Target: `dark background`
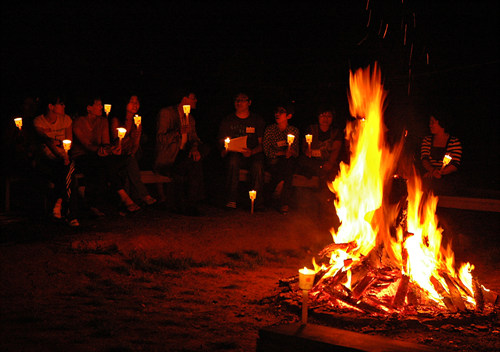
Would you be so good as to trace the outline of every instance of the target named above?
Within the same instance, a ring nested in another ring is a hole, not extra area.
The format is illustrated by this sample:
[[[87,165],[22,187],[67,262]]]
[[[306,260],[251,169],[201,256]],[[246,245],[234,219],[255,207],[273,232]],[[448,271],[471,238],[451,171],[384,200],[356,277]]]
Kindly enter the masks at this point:
[[[139,94],[146,137],[154,135],[154,119],[159,107],[178,102],[172,99],[177,87],[191,86],[199,96],[198,109],[194,112],[200,136],[208,143],[214,144],[219,121],[233,110],[232,95],[240,88],[248,90],[253,98],[252,108],[271,124],[273,104],[284,99],[295,101],[298,110],[291,123],[303,129],[316,118],[314,112],[318,104],[326,102],[337,106],[340,125],[349,117],[347,97],[349,71],[379,63],[387,92],[386,123],[392,136],[398,136],[404,128],[409,130],[408,143],[411,151],[427,132],[428,110],[436,108],[452,118],[451,132],[462,140],[464,147],[463,169],[469,184],[499,189],[498,98],[498,33],[499,1],[474,1],[340,0],[327,2],[261,2],[239,1],[214,3],[210,1],[146,2],[86,2],[79,5],[65,2],[26,4],[11,2],[2,8],[2,126],[11,124],[25,96],[41,97],[49,90],[62,90],[67,96],[66,112],[73,116],[82,110],[83,96],[97,94],[115,107],[132,91]],[[146,151],[153,140],[145,138]]]

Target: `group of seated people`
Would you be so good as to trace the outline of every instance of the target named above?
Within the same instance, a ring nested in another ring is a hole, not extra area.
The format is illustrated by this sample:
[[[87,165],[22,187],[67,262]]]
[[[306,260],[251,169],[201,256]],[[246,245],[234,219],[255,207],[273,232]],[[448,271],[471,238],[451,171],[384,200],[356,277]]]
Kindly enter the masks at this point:
[[[54,186],[54,203],[51,215],[57,219],[63,219],[71,226],[79,226],[78,213],[83,206],[97,216],[104,216],[101,208],[111,191],[119,202],[122,213],[135,213],[143,207],[152,205],[166,198],[162,183],[158,183],[156,200],[142,182],[139,164],[142,125],[139,114],[140,103],[138,95],[129,95],[120,112],[105,115],[102,99],[93,96],[86,103],[86,113],[71,119],[65,112],[65,102],[61,96],[55,95],[47,100],[44,113],[32,119],[38,147],[36,167]],[[246,92],[239,92],[234,97],[234,112],[222,119],[217,133],[216,151],[225,163],[225,207],[231,210],[238,207],[241,188],[240,169],[248,170],[247,190],[256,190],[255,211],[261,210],[271,203],[283,214],[288,213],[292,196],[293,175],[299,173],[309,178],[318,176],[320,201],[324,202],[331,194],[326,183],[334,180],[339,171],[339,162],[345,161],[346,145],[344,130],[335,123],[336,113],[332,106],[322,106],[317,110],[316,121],[303,132],[289,123],[295,113],[294,105],[288,102],[276,104],[274,110],[275,123],[267,125],[260,115],[251,111],[252,100]],[[199,206],[204,194],[204,173],[202,160],[212,151],[198,136],[196,122],[191,113],[197,106],[196,92],[185,90],[178,98],[178,103],[161,109],[157,115],[155,152],[152,169],[156,174],[169,176],[174,180],[175,202],[179,211],[187,215],[199,215]],[[424,179],[436,184],[456,173],[460,165],[462,149],[459,139],[449,135],[440,117],[432,115],[430,121],[431,135],[424,138],[421,145],[420,158],[425,172]],[[85,180],[75,181],[76,174],[83,174]],[[270,182],[265,182],[265,172],[270,174]]]

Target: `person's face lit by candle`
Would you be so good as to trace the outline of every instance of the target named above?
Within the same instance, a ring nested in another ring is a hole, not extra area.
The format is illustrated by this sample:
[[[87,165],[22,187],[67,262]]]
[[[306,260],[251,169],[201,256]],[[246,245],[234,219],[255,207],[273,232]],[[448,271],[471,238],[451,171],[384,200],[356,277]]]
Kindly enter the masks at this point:
[[[195,109],[197,104],[197,97],[195,93],[189,93],[189,95],[183,100],[183,104],[181,105],[190,105],[190,110]]]
[[[443,134],[444,132],[444,128],[440,125],[438,120],[433,116],[431,116],[429,120],[429,127],[431,134],[435,135],[438,134]]]
[[[288,121],[292,116],[292,115],[287,113],[286,109],[282,107],[278,107],[277,109],[276,107],[274,114],[276,123],[280,126],[287,126],[288,122]]]
[[[132,96],[131,96],[127,104],[126,108],[128,113],[129,113],[133,116],[138,113],[138,112],[140,108],[140,102],[138,96],[134,95]]]
[[[52,114],[60,116],[64,116],[65,114],[65,103],[62,101],[58,99],[54,104],[49,104],[48,107],[49,110]]]
[[[245,113],[249,111],[249,108],[251,104],[251,100],[249,98],[246,94],[241,93],[236,96],[234,103],[235,109],[237,114],[240,113]]]
[[[95,99],[93,105],[91,105],[87,106],[87,110],[89,117],[99,117],[103,116],[103,106],[102,101],[97,99],[96,101]]]
[[[319,126],[322,131],[327,131],[330,127],[332,125],[333,119],[333,113],[330,111],[325,111],[321,113],[320,113],[318,117]]]

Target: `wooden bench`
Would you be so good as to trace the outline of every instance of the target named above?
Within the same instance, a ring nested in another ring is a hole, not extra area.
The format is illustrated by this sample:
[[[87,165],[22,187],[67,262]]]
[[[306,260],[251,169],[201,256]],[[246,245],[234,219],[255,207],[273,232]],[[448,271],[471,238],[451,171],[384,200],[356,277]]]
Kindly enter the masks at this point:
[[[494,212],[500,212],[500,199],[480,198],[465,197],[453,196],[438,196],[438,207],[447,208],[481,211]]]
[[[309,179],[303,175],[295,174],[293,176],[292,184],[294,187],[315,188],[319,188],[319,179],[316,175]],[[245,169],[240,169],[239,181],[244,182],[248,181],[248,175],[249,171]],[[265,172],[264,179],[264,183],[269,183],[271,178],[271,174],[269,172]]]
[[[11,188],[13,183],[24,182],[28,182],[28,179],[26,177],[18,176],[5,176],[4,193],[4,211],[8,213],[11,209]],[[154,172],[150,170],[141,171],[141,179],[143,183],[147,184],[166,183],[170,183],[173,181],[170,177],[154,173]],[[83,174],[76,174],[75,177],[76,182],[78,182],[85,177]]]

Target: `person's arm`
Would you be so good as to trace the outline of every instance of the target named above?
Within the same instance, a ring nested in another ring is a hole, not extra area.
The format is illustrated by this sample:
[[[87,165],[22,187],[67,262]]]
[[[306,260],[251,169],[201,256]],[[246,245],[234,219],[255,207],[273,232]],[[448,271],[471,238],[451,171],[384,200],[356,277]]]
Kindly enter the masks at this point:
[[[50,129],[49,128],[45,128],[38,124],[35,124],[35,129],[42,141],[48,148],[57,158],[63,159],[67,156],[63,148],[60,144],[62,144],[57,140],[50,137],[49,137],[48,133],[50,133]]]
[[[430,152],[432,140],[430,137],[425,137],[422,141],[421,145],[420,156],[421,161],[422,165],[426,172],[425,172],[424,176],[427,177],[433,177],[434,168],[431,163],[430,160]]]
[[[201,160],[201,155],[198,148],[201,141],[198,136],[196,130],[196,125],[195,121],[192,117],[189,119],[190,131],[189,136],[189,140],[191,144],[190,151],[189,155],[195,162]]]
[[[338,162],[338,157],[339,157],[342,146],[342,141],[338,140],[334,140],[336,141],[333,141],[332,150],[329,158],[324,165],[325,169],[327,170],[331,170]]]
[[[459,139],[455,137],[451,137],[447,145],[446,153],[451,157],[450,163],[441,170],[441,175],[447,175],[458,171],[461,161],[462,151],[462,147],[461,143]]]
[[[158,113],[157,122],[157,127],[156,136],[157,142],[161,145],[166,145],[171,143],[172,139],[176,138],[180,138],[180,131],[174,128],[174,125],[172,119],[171,113],[169,113],[168,109],[163,109]]]
[[[272,159],[276,157],[274,153],[272,145],[273,143],[272,134],[269,126],[265,131],[263,140],[261,144],[265,155],[268,159]]]
[[[287,153],[287,158],[292,157],[298,157],[299,153],[300,139],[300,133],[298,129],[299,128],[293,128],[291,132],[295,137],[290,149],[290,153]]]

